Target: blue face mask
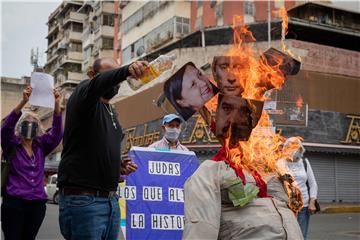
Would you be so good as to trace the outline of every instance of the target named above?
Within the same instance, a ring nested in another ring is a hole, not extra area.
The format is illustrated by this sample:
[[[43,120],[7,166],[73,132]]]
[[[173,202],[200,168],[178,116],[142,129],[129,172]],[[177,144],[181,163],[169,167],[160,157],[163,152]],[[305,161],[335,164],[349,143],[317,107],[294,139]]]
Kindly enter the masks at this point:
[[[23,121],[21,124],[21,128],[20,132],[21,136],[22,136],[27,139],[31,139],[35,137],[37,132],[38,126],[39,125],[35,122]]]

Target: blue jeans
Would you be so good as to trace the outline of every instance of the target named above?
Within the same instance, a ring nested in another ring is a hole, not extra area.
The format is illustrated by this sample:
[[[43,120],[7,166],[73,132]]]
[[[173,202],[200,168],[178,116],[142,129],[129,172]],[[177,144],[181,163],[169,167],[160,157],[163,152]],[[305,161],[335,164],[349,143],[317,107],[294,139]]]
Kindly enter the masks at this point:
[[[308,208],[309,207],[303,207],[299,214],[297,219],[299,223],[304,239],[305,240],[307,239],[307,235],[309,222],[310,214]]]
[[[59,223],[61,232],[64,238],[68,240],[73,239],[80,240],[84,239],[89,240],[108,240],[117,239],[120,229],[120,210],[118,202],[118,197],[114,196],[110,198],[106,198],[81,195],[64,195],[60,194],[59,201]]]

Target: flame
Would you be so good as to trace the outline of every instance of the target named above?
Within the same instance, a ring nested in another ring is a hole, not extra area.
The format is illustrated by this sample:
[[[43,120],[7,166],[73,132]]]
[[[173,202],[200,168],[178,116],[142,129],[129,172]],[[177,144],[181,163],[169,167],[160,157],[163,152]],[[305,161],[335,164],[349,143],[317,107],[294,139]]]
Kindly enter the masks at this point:
[[[299,111],[302,107],[303,105],[303,100],[301,96],[302,95],[299,95],[296,101],[296,105]]]
[[[238,67],[232,67],[229,71],[236,76],[243,90],[242,95],[243,98],[263,101],[266,100],[265,92],[273,88],[280,89],[283,85],[285,81],[285,77],[280,70],[282,59],[275,59],[277,64],[270,65],[260,51],[255,50],[249,42],[255,42],[256,40],[253,35],[245,25],[242,16],[236,16],[233,18],[234,44],[225,55],[230,57],[230,62]],[[254,170],[263,177],[269,174],[287,172],[287,170],[278,164],[279,159],[289,158],[290,154],[285,155],[283,148],[284,143],[286,139],[282,136],[273,132],[273,126],[267,113],[263,111],[256,128],[254,128],[248,141],[240,141],[238,147],[230,148],[230,138],[220,140],[223,144],[228,159],[233,166],[253,172]],[[280,13],[283,19],[282,30],[282,46],[284,51],[291,55],[284,42],[287,31],[288,21],[285,9],[281,9]],[[290,187],[286,187],[290,203],[294,195]],[[301,194],[300,200],[291,206],[289,206],[295,213],[298,211],[297,207],[292,207],[300,203],[301,205]],[[216,102],[212,102],[208,104],[212,110],[216,107]],[[300,146],[292,146],[294,149]]]
[[[281,7],[278,13],[282,20],[282,24],[281,39],[281,43],[282,51],[287,53],[292,57],[295,59],[299,60],[301,63],[301,58],[302,57],[298,56],[288,49],[285,43],[285,37],[288,33],[288,23],[289,21],[286,9],[284,8],[286,7]]]
[[[234,16],[233,22],[234,36],[234,47],[231,48],[226,55],[229,56],[232,62],[237,65],[236,70],[232,70],[232,72],[240,82],[241,87],[244,89],[242,97],[257,100],[266,100],[264,93],[268,90],[273,88],[280,89],[284,83],[285,79],[284,75],[280,72],[281,58],[277,59],[275,67],[268,64],[264,56],[259,58],[260,53],[250,46],[244,44],[244,42],[255,42],[256,40],[252,33],[248,29],[248,27],[243,24],[243,16]]]
[[[267,90],[274,89],[280,89],[285,81],[285,77],[280,70],[281,59],[276,59],[277,65],[271,66],[261,52],[256,50],[249,44],[244,42],[256,42],[255,38],[244,23],[242,16],[234,16],[233,20],[234,40],[234,45],[229,50],[226,55],[230,57],[230,61],[238,67],[232,68],[231,73],[235,75],[244,91],[242,93],[243,98],[263,101],[267,98],[263,95]],[[242,165],[242,168],[252,171],[256,170],[259,174],[263,176],[271,172],[276,171],[276,162],[281,156],[281,147],[285,139],[281,136],[272,132],[272,124],[267,113],[263,111],[257,127],[253,131],[248,141],[239,141],[239,148],[229,149],[229,139],[224,140],[224,146],[230,160],[236,166]]]

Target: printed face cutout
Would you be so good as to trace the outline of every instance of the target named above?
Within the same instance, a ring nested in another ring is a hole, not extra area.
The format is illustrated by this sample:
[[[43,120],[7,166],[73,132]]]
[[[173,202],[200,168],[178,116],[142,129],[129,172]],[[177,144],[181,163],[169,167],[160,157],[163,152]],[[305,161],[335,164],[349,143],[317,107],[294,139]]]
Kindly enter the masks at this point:
[[[170,102],[180,115],[182,116],[184,120],[188,120],[194,113],[202,108],[218,91],[218,90],[210,81],[193,63],[189,62],[181,68],[167,80],[164,86],[164,91],[165,95]]]
[[[233,148],[238,146],[239,141],[247,141],[251,134],[252,130],[257,124],[260,118],[263,106],[263,102],[259,101],[245,99],[238,96],[234,96],[226,95],[219,94],[218,98],[218,102],[215,120],[216,122],[216,131],[215,135],[220,138],[225,139],[229,139],[229,147]]]

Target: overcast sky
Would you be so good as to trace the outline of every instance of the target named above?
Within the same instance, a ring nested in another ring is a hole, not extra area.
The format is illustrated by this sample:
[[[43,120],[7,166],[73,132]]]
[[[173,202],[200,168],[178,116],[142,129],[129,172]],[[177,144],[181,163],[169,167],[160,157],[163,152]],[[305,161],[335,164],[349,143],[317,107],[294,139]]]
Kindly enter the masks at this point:
[[[40,65],[43,65],[46,60],[46,55],[45,53],[47,45],[46,37],[47,33],[47,26],[46,24],[48,17],[52,11],[54,11],[61,1],[52,0],[44,1],[7,1],[1,0],[1,66],[0,75],[3,76],[20,78],[20,77],[25,75],[29,76],[32,70],[32,67],[30,63],[30,54],[31,48],[39,47],[40,59]]]

